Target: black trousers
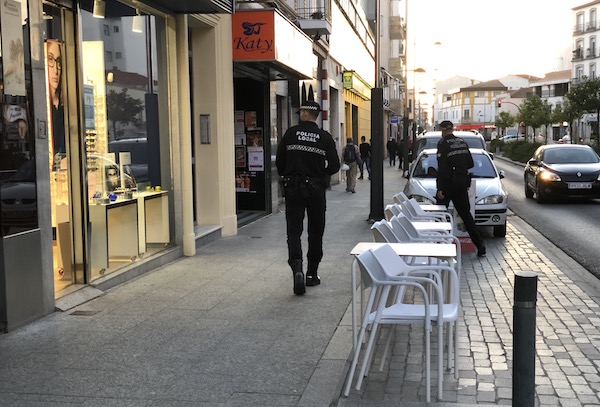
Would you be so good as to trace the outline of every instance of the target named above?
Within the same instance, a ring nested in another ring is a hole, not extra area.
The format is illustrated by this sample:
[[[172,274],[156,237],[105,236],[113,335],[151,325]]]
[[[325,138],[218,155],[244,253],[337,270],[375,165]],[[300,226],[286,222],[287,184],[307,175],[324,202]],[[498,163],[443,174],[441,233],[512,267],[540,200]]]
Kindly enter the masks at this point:
[[[452,190],[446,197],[446,201],[439,203],[446,205],[447,208],[451,200],[457,212],[463,221],[466,229],[474,245],[479,248],[484,243],[477,229],[476,224],[470,211],[470,204],[468,194],[468,190],[460,188],[461,189]]]
[[[306,212],[308,221],[308,248],[307,257],[309,265],[316,267],[323,257],[323,237],[325,226],[325,219],[326,205],[325,188],[315,184],[314,186],[286,187],[286,212],[287,232],[288,254],[288,263],[294,260],[303,260],[301,240],[304,226],[304,217]]]

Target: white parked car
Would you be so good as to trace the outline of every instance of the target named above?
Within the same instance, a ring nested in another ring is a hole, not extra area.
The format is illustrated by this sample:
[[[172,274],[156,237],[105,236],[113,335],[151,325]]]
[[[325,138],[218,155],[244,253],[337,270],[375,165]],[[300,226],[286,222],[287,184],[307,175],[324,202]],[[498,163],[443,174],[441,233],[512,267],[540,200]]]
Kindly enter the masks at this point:
[[[475,221],[478,226],[493,226],[493,234],[497,237],[504,237],[506,233],[506,218],[508,194],[500,180],[505,177],[503,171],[498,171],[486,150],[470,148],[475,165],[470,171],[476,184],[475,199]],[[408,176],[408,181],[403,192],[410,198],[414,198],[418,201],[435,204],[436,180],[438,168],[437,155],[437,149],[427,149],[422,151],[413,163]]]

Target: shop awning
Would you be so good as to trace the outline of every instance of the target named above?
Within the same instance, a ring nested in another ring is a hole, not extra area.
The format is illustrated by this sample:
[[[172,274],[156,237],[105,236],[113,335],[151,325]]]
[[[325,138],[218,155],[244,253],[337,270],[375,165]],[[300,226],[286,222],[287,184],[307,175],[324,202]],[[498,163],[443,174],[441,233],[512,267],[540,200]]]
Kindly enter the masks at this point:
[[[234,9],[233,0],[140,0],[140,2],[154,8],[166,10],[174,14],[191,14],[195,13],[202,14],[232,14]]]
[[[247,65],[248,69],[259,69],[268,68],[270,78],[274,72],[282,77],[294,76],[300,79],[313,79],[313,72],[317,67],[317,58],[313,51],[313,42],[309,37],[277,11],[264,10],[249,10],[237,11],[232,17],[232,47],[233,59],[237,66]]]
[[[152,8],[168,14],[233,14],[233,0],[139,0],[139,2]],[[116,0],[105,0],[105,17],[109,18],[113,17],[132,16],[136,15],[136,9]],[[82,9],[92,12],[93,8],[93,0],[80,0],[79,2]]]

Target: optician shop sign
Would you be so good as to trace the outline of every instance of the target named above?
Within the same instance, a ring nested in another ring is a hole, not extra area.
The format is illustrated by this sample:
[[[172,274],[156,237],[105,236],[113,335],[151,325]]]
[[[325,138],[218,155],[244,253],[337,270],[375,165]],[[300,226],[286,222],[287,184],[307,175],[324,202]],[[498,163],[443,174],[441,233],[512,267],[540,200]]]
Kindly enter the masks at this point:
[[[317,58],[312,49],[312,40],[304,33],[275,10],[260,10],[256,11],[248,10],[235,12],[232,17],[232,48],[234,61],[271,61],[288,68],[307,78],[312,78],[313,69],[317,67]]]

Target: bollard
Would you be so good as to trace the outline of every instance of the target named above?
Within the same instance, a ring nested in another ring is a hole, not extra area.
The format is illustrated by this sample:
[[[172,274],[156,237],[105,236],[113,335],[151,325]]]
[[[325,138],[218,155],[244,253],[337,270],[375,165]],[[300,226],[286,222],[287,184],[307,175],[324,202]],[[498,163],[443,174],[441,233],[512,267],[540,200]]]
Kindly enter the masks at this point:
[[[535,348],[537,279],[537,273],[529,271],[515,272],[513,319],[513,374],[512,407],[533,407],[535,398]]]

